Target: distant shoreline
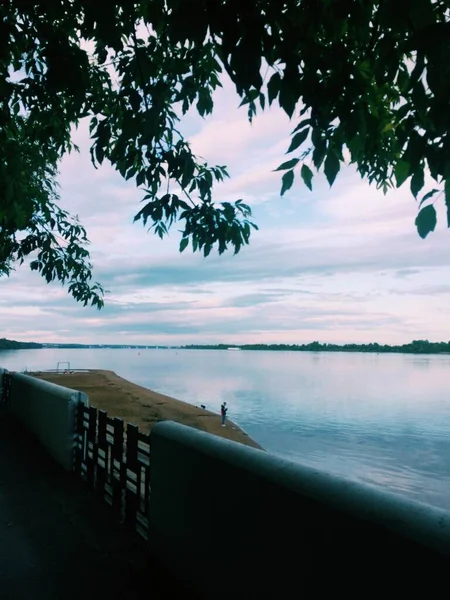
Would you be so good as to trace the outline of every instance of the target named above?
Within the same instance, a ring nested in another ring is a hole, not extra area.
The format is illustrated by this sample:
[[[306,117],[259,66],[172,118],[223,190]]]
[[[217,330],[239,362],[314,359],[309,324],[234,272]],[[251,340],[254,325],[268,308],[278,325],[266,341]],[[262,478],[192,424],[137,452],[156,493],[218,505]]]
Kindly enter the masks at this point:
[[[275,346],[277,347],[251,347],[245,346],[233,348],[234,350],[265,352],[294,352],[331,353],[339,353],[387,354],[422,355],[450,355],[450,343],[448,348],[435,350],[426,348],[419,349],[413,348],[391,347],[387,348],[385,347],[377,349],[336,347],[315,349],[304,347]],[[34,350],[49,349],[82,350],[90,349],[101,350],[122,350],[126,349],[133,350],[201,350],[224,351],[230,350],[230,348],[203,346],[184,346],[180,347],[172,346],[129,346],[107,345],[77,345],[65,344],[43,345],[42,344],[22,345],[15,347],[0,347],[0,352],[3,350]]]
[[[415,340],[406,344],[398,345],[380,344],[376,342],[361,344],[350,343],[340,344],[323,343],[316,341],[305,344],[212,344],[166,345],[130,344],[91,344],[22,342],[0,338],[0,350],[21,349],[129,349],[136,350],[155,349],[188,350],[249,351],[286,351],[309,352],[353,352],[383,354],[384,353],[419,354],[450,354],[450,342],[431,342],[427,340]]]

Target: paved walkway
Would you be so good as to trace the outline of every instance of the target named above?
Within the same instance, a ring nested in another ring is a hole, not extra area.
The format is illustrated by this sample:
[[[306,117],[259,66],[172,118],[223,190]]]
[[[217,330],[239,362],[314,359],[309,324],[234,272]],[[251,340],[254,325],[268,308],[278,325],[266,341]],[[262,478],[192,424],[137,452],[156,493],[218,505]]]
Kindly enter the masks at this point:
[[[138,598],[192,598],[177,582],[173,576],[155,565],[148,556],[145,542],[138,536],[116,522],[107,505],[100,499],[91,495],[81,481],[71,474],[65,472],[41,447],[8,419],[0,416],[0,600],[66,600],[85,598],[131,599]]]

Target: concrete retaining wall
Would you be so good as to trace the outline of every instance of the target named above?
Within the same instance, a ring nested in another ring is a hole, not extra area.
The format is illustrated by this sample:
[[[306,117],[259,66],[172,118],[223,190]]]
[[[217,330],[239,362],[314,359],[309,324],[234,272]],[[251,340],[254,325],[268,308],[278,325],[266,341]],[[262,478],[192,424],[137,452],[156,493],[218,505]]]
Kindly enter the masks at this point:
[[[73,470],[76,427],[76,408],[80,402],[88,405],[88,397],[82,392],[76,391],[23,374],[13,373],[11,379],[11,385],[9,411],[12,416],[37,437],[55,459],[67,470]]]
[[[151,470],[150,541],[154,554],[207,598],[319,598],[342,593],[349,597],[392,597],[395,592],[404,597],[408,593],[429,593],[447,584],[450,552],[450,514],[370,487],[359,485],[181,425],[167,422],[156,425],[151,434]]]

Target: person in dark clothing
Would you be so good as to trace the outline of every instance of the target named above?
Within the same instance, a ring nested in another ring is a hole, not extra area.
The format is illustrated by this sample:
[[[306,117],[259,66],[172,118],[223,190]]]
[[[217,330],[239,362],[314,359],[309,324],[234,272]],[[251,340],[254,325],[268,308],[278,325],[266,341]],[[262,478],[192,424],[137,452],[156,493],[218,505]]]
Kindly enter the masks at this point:
[[[222,426],[225,426],[226,416],[228,409],[226,404],[228,403],[224,402],[221,406],[221,414]]]

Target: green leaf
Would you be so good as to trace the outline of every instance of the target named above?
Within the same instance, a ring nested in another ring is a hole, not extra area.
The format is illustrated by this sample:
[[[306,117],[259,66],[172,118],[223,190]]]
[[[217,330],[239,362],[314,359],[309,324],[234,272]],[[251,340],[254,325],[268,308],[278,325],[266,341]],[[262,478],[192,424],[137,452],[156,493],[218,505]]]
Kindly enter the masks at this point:
[[[277,96],[280,90],[281,78],[278,72],[277,72],[272,75],[269,81],[267,86],[268,94],[269,105],[271,105],[273,101]]]
[[[292,134],[293,134],[302,129],[311,123],[311,119],[309,118],[302,120],[295,128],[292,132]]]
[[[396,180],[397,187],[400,187],[406,180],[410,174],[410,163],[404,160],[399,160],[395,166],[394,172]]]
[[[138,187],[144,184],[145,182],[145,170],[141,170],[138,174],[136,178],[136,184]]]
[[[445,189],[444,187],[445,193],[445,202],[447,213],[447,225],[450,229],[450,177],[446,179],[445,184]]]
[[[294,90],[292,84],[292,80],[285,75],[280,86],[280,91],[278,100],[281,108],[285,111],[287,115],[291,118],[294,112],[298,99],[298,97]]]
[[[102,164],[104,157],[104,149],[101,143],[97,142],[97,143],[95,146],[95,155],[96,159],[99,164]]]
[[[423,187],[424,185],[424,170],[420,165],[415,171],[411,179],[410,186],[411,191],[416,199],[419,192]]]
[[[265,108],[265,97],[263,93],[261,91],[259,97],[259,98],[261,109],[264,110]]]
[[[294,174],[293,170],[289,171],[283,175],[282,179],[282,183],[281,196],[292,187],[294,179]]]
[[[416,218],[415,223],[419,235],[423,240],[431,232],[435,229],[437,221],[436,211],[433,205],[428,205],[420,210]]]
[[[288,150],[287,153],[289,153],[296,149],[305,141],[308,136],[309,132],[309,129],[305,129],[294,136],[292,140]]]
[[[434,189],[424,195],[419,204],[419,208],[429,199],[440,190]]]
[[[327,155],[324,166],[324,171],[328,181],[330,188],[332,186],[338,173],[340,169],[340,162],[338,158],[334,152],[330,150]]]
[[[321,136],[320,132],[317,128],[313,129],[312,136],[312,143],[314,147],[312,158],[314,166],[318,169],[320,168],[325,157],[327,150],[327,145],[325,139]]]
[[[303,164],[301,170],[301,176],[306,186],[312,191],[312,183],[313,173],[309,167],[307,165]]]
[[[239,106],[240,107],[253,101],[254,101],[259,98],[260,93],[259,90],[253,89],[247,92],[244,97]]]
[[[184,251],[188,245],[189,241],[189,238],[187,237],[183,237],[180,242],[179,251],[180,253]]]
[[[288,170],[293,168],[297,165],[300,160],[299,158],[295,158],[290,160],[283,163],[276,169],[274,170],[277,171]]]

